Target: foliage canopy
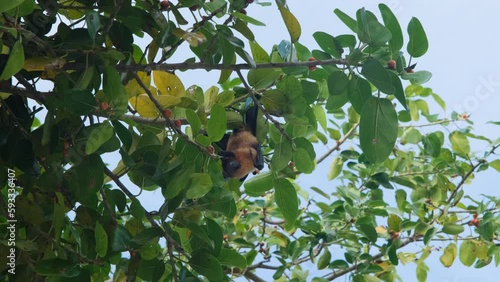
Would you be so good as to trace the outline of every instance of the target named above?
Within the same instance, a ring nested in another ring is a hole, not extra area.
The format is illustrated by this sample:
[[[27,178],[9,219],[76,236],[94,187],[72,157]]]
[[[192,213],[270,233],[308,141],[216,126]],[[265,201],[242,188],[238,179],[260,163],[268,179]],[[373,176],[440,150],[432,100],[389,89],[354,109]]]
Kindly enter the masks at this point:
[[[446,268],[458,258],[463,265],[479,267],[500,262],[500,198],[489,195],[477,200],[466,195],[463,188],[477,173],[492,167],[500,172],[500,159],[494,157],[500,141],[475,134],[466,114],[456,113],[444,118],[430,111],[428,103],[437,103],[444,111],[446,103],[425,84],[431,77],[431,72],[415,69],[410,60],[424,56],[429,45],[423,26],[415,17],[407,25],[407,43],[400,23],[388,6],[380,3],[377,13],[360,8],[354,16],[335,9],[334,14],[353,32],[337,35],[319,31],[312,34],[320,50],[301,45],[302,27],[284,0],[265,2],[246,0],[180,0],[176,3],[152,0],[17,0],[0,2],[0,98],[0,154],[2,194],[0,224],[15,229],[1,229],[0,254],[15,253],[15,276],[9,276],[7,281],[51,280],[105,281],[111,276],[118,281],[228,281],[239,276],[262,282],[261,269],[271,270],[277,281],[328,281],[347,275],[354,281],[395,281],[397,264],[417,263],[417,280],[425,282],[429,268],[425,262],[437,241],[450,241],[439,259]],[[223,179],[221,161],[212,145],[221,139],[228,130],[242,125],[241,114],[254,102],[261,110],[257,137],[263,146],[269,168],[244,182]],[[251,29],[266,24],[244,10],[248,5],[262,5],[262,11],[277,7],[290,36],[269,50],[260,47]],[[195,84],[187,88],[176,73],[200,69],[221,73],[217,82],[205,90]],[[317,164],[333,157],[324,187],[310,187],[294,182],[304,174],[318,174]],[[164,197],[157,211],[144,209],[136,192]],[[192,54],[182,62],[169,62],[173,54],[186,45]],[[489,148],[483,153],[472,153],[470,139],[484,140]],[[0,272],[6,276],[13,272],[8,257],[1,255]],[[319,155],[315,143],[329,144],[332,149]],[[109,166],[107,152],[121,159],[116,167]],[[421,249],[417,252],[404,250],[410,243]],[[139,37],[151,39],[147,46],[139,45]],[[44,82],[50,83],[48,91],[42,91]]]

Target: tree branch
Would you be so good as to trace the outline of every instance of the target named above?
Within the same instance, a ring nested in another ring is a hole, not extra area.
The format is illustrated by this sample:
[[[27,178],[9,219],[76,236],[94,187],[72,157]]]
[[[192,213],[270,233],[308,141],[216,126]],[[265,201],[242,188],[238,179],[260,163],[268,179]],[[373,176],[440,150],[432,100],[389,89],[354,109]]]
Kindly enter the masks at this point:
[[[318,65],[348,65],[347,61],[342,59],[330,59],[326,60],[299,62],[262,63],[254,66],[245,63],[228,65],[220,64],[210,64],[201,62],[191,63],[181,62],[183,63],[170,63],[172,64],[155,63],[140,65],[115,65],[118,72],[136,72],[140,71],[149,72],[155,70],[166,71],[171,72],[175,70],[188,70],[203,69],[208,71],[211,70],[231,70],[236,71],[240,70],[263,69],[293,67],[306,67]],[[81,70],[85,68],[84,63],[68,63],[62,68],[65,70]]]
[[[351,129],[340,139],[337,142],[336,146],[332,148],[317,160],[316,163],[319,164],[331,154],[335,151],[339,149],[342,144],[354,133],[359,124],[360,123],[355,123]]]

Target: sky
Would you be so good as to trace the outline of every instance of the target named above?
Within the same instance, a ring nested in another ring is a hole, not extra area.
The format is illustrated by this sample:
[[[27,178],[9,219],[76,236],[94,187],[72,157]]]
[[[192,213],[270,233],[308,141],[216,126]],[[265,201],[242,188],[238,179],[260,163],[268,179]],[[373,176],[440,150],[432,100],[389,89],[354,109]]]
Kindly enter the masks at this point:
[[[299,42],[311,49],[319,49],[312,36],[315,31],[322,31],[335,35],[351,33],[332,11],[337,8],[354,17],[357,9],[364,7],[379,16],[377,4],[384,3],[390,7],[400,22],[404,35],[407,40],[406,27],[412,17],[417,17],[425,29],[429,42],[429,50],[424,56],[415,60],[418,69],[431,71],[434,77],[424,86],[432,88],[433,92],[441,96],[447,104],[447,112],[431,106],[431,111],[440,113],[440,117],[450,117],[452,110],[460,113],[467,112],[474,123],[475,133],[494,139],[500,138],[500,127],[486,124],[489,121],[500,121],[500,76],[498,46],[500,46],[496,21],[500,7],[500,1],[483,1],[479,4],[461,0],[433,1],[429,0],[415,1],[359,1],[287,0],[289,7],[301,24],[302,34]],[[444,268],[439,260],[440,252],[435,252],[425,261],[430,268],[427,281],[453,282],[472,281],[491,281],[499,273],[493,264],[481,269],[463,266],[458,258],[450,268]],[[247,8],[248,15],[266,23],[266,27],[252,27],[257,41],[266,50],[270,50],[273,45],[288,39],[288,34],[275,4],[272,0],[273,6],[263,7],[253,4]],[[498,196],[500,175],[492,169],[479,174],[471,185],[465,187],[466,194],[476,195],[485,194]],[[320,186],[324,187],[327,180],[327,173],[333,156],[316,168],[313,176],[300,177],[297,181],[301,187]],[[219,73],[200,71],[196,75],[184,73],[178,74],[186,85],[197,84],[205,89],[214,84],[218,77]],[[398,266],[398,273],[403,281],[417,281],[415,272],[416,264],[409,264],[405,266]],[[483,142],[471,142],[472,152],[483,152],[489,147]],[[435,247],[445,247],[448,243],[434,245]],[[404,250],[419,250],[411,247]],[[176,62],[174,56],[169,62]],[[339,278],[341,282],[349,279]],[[319,150],[316,155],[322,155]]]
[[[431,110],[440,112],[442,117],[449,117],[452,111],[469,113],[477,134],[486,136],[492,139],[500,138],[500,127],[485,124],[489,121],[500,121],[500,76],[498,46],[500,46],[496,21],[500,7],[500,2],[489,0],[477,4],[461,0],[451,0],[433,1],[429,0],[413,1],[359,1],[287,0],[289,7],[302,26],[302,34],[299,42],[311,49],[319,49],[312,36],[315,31],[322,31],[335,35],[351,33],[332,11],[337,8],[354,17],[357,9],[364,7],[378,15],[378,3],[384,3],[392,9],[399,21],[406,36],[406,26],[412,17],[417,17],[423,25],[429,40],[429,49],[426,55],[416,60],[418,69],[433,72],[433,79],[424,85],[431,88],[446,101],[448,108],[445,112],[436,107]],[[493,276],[499,273],[493,264],[482,269],[466,268],[458,260],[448,269],[444,268],[439,261],[440,252],[434,252],[426,262],[430,268],[427,281],[453,282],[472,281],[491,281]],[[273,45],[288,39],[288,34],[274,1],[264,0],[273,3],[271,7],[264,7],[254,4],[247,8],[248,15],[266,23],[267,27],[251,27],[259,44],[269,51]],[[500,175],[491,169],[479,174],[471,185],[465,187],[465,192],[474,195],[486,194],[498,196]],[[185,86],[196,84],[205,89],[216,84],[219,75],[218,71],[208,73],[202,70],[178,73]],[[334,182],[327,183],[327,172],[333,156],[317,167],[313,177],[309,176],[300,177],[297,181],[302,187],[319,186],[327,186],[334,187]],[[163,202],[159,189],[152,193],[144,192],[139,199],[147,210],[157,210]],[[416,281],[415,263],[402,267],[398,267],[398,273],[403,281]],[[168,63],[183,62],[190,54],[180,48]],[[485,142],[472,142],[472,150],[478,152],[488,150]],[[322,155],[329,147],[322,146],[316,151],[317,155]],[[117,158],[111,159],[106,160],[112,164],[117,162]],[[444,247],[447,243],[434,245]],[[349,281],[347,277],[338,281]],[[144,46],[148,43],[143,39]],[[409,249],[415,251],[419,248]]]

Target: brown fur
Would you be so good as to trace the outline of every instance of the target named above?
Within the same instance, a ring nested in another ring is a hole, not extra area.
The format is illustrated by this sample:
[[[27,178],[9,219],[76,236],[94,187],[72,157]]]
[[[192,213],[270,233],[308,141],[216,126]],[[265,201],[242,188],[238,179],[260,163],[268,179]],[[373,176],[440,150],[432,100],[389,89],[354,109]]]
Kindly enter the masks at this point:
[[[257,139],[253,135],[247,128],[241,128],[234,131],[228,141],[227,148],[226,150],[234,153],[236,161],[238,161],[241,166],[238,170],[234,171],[229,177],[236,178],[241,178],[252,172],[256,169],[254,166],[254,160],[257,156],[257,152],[254,148],[254,145],[258,143]]]

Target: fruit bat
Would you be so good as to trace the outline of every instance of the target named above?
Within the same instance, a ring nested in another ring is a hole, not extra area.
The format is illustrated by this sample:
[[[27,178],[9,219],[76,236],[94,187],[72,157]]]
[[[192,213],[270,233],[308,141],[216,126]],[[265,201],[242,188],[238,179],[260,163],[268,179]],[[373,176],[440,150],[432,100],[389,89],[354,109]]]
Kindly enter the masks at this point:
[[[241,127],[234,130],[232,134],[226,134],[225,137],[217,144],[223,149],[218,153],[222,158],[222,162],[223,174],[226,179],[231,178],[237,178],[242,181],[245,180],[248,174],[264,168],[264,160],[261,146],[256,137],[257,127],[258,106],[254,106],[249,108],[245,114],[244,125]]]

